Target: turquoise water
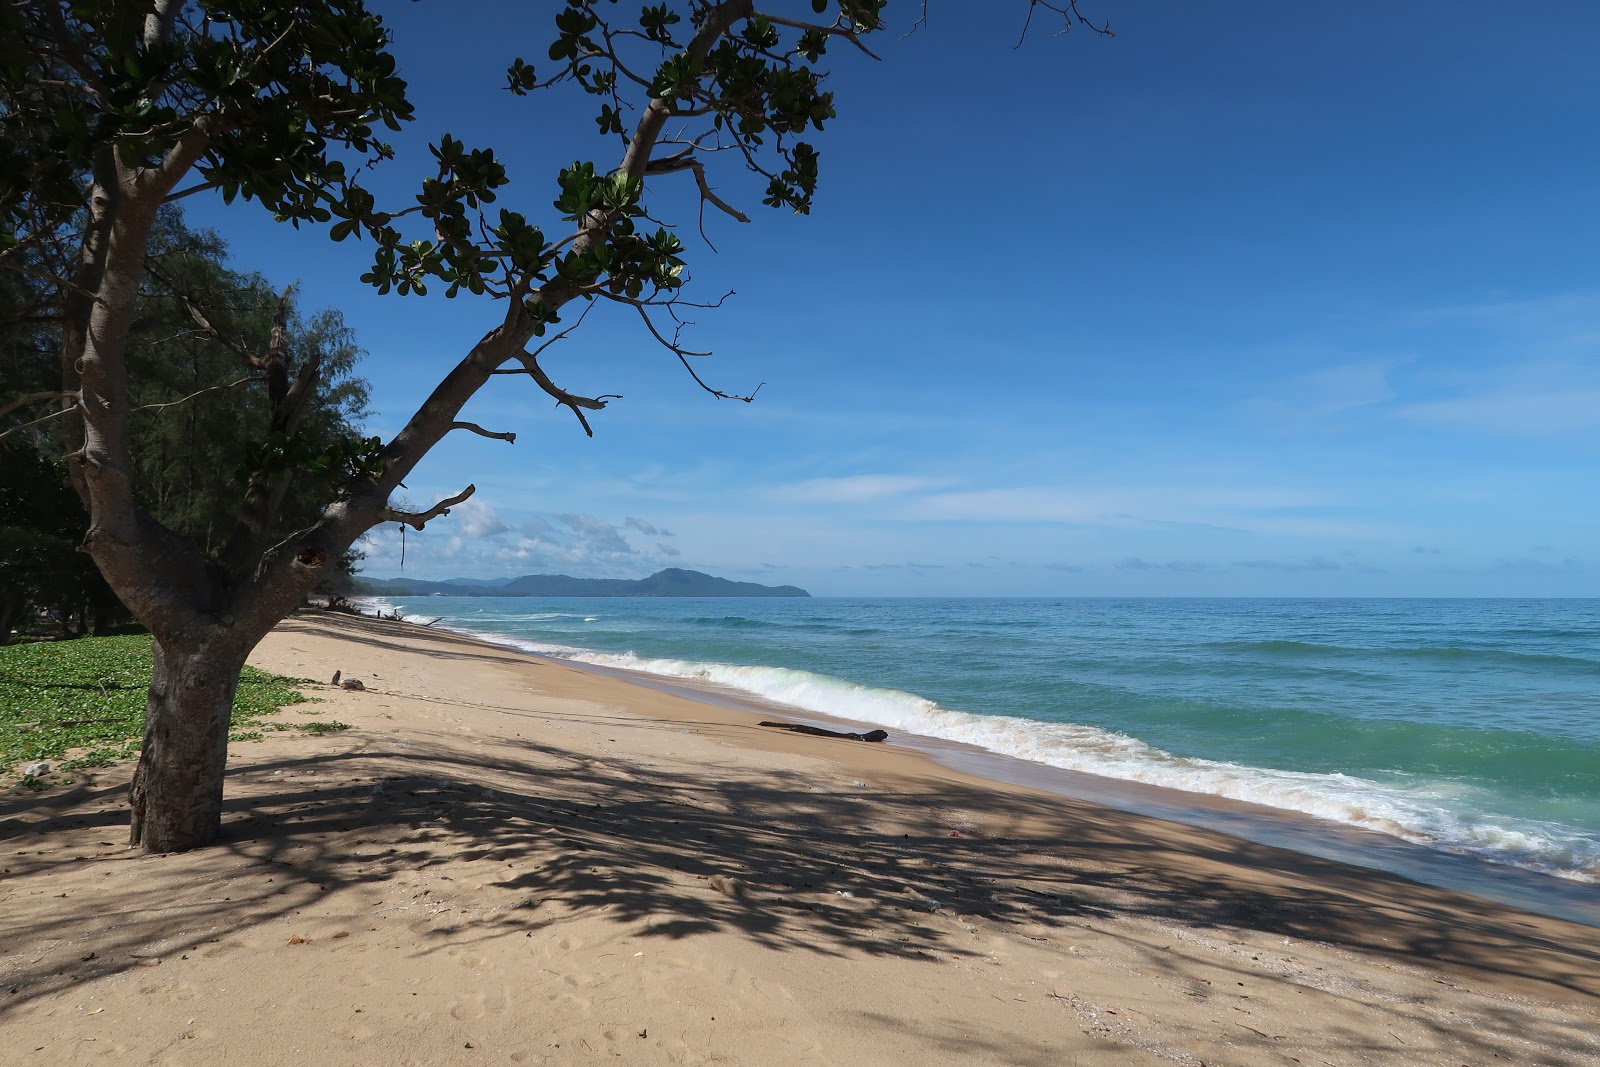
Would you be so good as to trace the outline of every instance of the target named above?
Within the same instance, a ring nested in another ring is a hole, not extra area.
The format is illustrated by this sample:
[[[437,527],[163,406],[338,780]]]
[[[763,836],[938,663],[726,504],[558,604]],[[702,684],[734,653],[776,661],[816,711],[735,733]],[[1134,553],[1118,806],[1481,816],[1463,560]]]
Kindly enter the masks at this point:
[[[389,598],[403,612],[539,653],[713,685],[840,718],[976,745],[1005,755],[1124,780],[1253,802],[1381,832],[1432,848],[1586,883],[1600,883],[1600,600],[717,599]]]

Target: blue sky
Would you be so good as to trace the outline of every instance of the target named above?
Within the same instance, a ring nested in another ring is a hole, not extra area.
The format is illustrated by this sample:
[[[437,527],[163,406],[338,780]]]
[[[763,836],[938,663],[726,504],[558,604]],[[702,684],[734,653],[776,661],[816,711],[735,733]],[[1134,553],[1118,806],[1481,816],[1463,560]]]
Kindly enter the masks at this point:
[[[671,564],[835,595],[1600,595],[1600,82],[1600,4],[1550,3],[1514,13],[1488,3],[1210,4],[1084,0],[1118,35],[1037,33],[1014,49],[1024,4],[933,2],[928,23],[907,39],[884,34],[881,64],[842,48],[832,58],[840,116],[818,140],[824,174],[809,218],[764,209],[754,182],[727,171],[712,181],[753,216],[749,226],[707,216],[715,254],[695,238],[692,202],[665,184],[657,213],[681,225],[698,297],[737,296],[698,320],[692,343],[716,352],[697,369],[735,393],[765,383],[754,405],[712,400],[617,309],[601,308],[544,363],[574,391],[625,395],[595,418],[593,440],[527,383],[508,376],[472,403],[467,418],[519,434],[516,445],[453,434],[407,483],[419,504],[477,483],[474,500],[407,540],[404,574],[430,578],[552,572],[636,577]],[[554,171],[576,157],[613,162],[584,101],[563,93],[517,100],[499,88],[511,57],[543,58],[548,6],[392,5],[396,50],[420,111],[385,179],[398,196],[426,169],[416,155],[443,131],[504,154],[515,183],[501,201],[553,229]],[[308,305],[340,307],[369,353],[374,432],[390,434],[500,313],[488,301],[380,297],[357,281],[371,248],[273,225],[255,205],[191,204],[190,218],[229,237],[238,264],[301,286]],[[367,574],[397,575],[399,538],[385,529],[368,546]],[[918,4],[890,5],[907,25]]]

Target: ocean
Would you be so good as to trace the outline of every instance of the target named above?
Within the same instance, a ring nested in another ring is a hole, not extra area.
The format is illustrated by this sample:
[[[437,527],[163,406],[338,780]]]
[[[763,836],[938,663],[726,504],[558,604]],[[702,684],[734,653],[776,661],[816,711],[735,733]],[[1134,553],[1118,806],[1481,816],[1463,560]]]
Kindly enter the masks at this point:
[[[1062,772],[1093,798],[1116,804],[1118,796],[1166,796],[1152,807],[1163,815],[1232,801],[1229,830],[1239,832],[1238,811],[1297,813],[1296,827],[1326,826],[1334,855],[1436,882],[1518,899],[1546,882],[1554,900],[1578,902],[1577,919],[1600,918],[1600,601],[1417,599],[655,599],[390,597],[379,602],[408,616],[535,653],[640,674],[926,739],[939,739]],[[1496,875],[1473,885],[1475,866]],[[1118,794],[1115,784],[1157,788]]]

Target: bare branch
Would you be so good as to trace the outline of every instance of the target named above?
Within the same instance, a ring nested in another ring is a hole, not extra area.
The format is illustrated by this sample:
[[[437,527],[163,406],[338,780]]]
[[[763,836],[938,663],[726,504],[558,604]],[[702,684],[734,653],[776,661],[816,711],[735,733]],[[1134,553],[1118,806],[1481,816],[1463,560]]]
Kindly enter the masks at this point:
[[[746,223],[750,221],[749,217],[740,211],[734,208],[721,199],[710,189],[705,176],[704,167],[699,161],[695,161],[691,168],[694,173],[697,185],[704,201],[708,201],[739,222]]]
[[[922,26],[926,23],[928,16],[928,7],[927,0],[923,0],[921,6],[920,13],[905,34],[901,36],[900,40],[905,40],[911,36]]]
[[[190,316],[205,333],[237,354],[249,366],[256,368],[264,367],[265,363],[260,357],[255,355],[238,339],[224,333],[214,325],[197,303],[152,258],[147,265],[150,272],[167,286],[173,296],[184,305]]]
[[[137,411],[150,410],[162,410],[186,403],[204,394],[212,392],[235,388],[242,384],[267,381],[265,377],[252,375],[240,378],[234,381],[221,385],[206,387],[180,399],[174,401],[142,405],[133,409]]]
[[[681,329],[681,324],[673,339],[669,341],[661,334],[649,316],[642,302],[634,302],[635,308],[649,331],[660,344],[682,357],[690,356],[703,357],[711,355],[711,351],[692,351],[684,349],[678,344],[677,336]]]
[[[482,437],[503,440],[514,445],[517,435],[513,432],[498,432],[490,431],[472,422],[456,421],[451,423],[451,430],[459,429],[467,430]]]
[[[169,194],[164,198],[164,203],[171,203],[189,196],[219,187],[220,183],[216,182],[202,182],[180,191]]]
[[[12,428],[0,433],[0,440],[42,424],[77,410],[77,405],[57,409],[42,417],[21,425]]]
[[[847,40],[872,59],[879,60],[878,56],[865,46],[856,31],[841,25],[829,26],[790,19],[766,13],[758,13],[772,23],[806,31],[812,31],[843,38]]]
[[[649,331],[660,344],[674,354],[697,385],[710,394],[720,399],[734,400],[751,403],[765,382],[760,383],[749,395],[732,394],[716,389],[708,384],[698,375],[689,362],[689,357],[710,356],[710,351],[691,351],[682,347],[677,339],[685,322],[677,317],[669,302],[666,306],[678,322],[678,327],[671,341],[664,337],[650,318],[647,309],[647,302],[630,300],[626,298],[614,298],[633,305]]]
[[[582,409],[599,410],[606,408],[608,399],[621,399],[620,394],[603,394],[594,398],[580,396],[566,391],[553,382],[536,361],[537,354],[559,337],[553,339],[534,353],[522,352],[516,357],[522,365],[520,370],[514,369],[510,371],[498,370],[493,373],[527,373],[541,389],[556,400],[559,405],[565,406],[572,410],[588,437],[594,437],[593,431]]]
[[[79,393],[60,390],[40,392],[26,395],[0,408],[0,419],[13,412],[24,407],[47,400],[72,399],[79,399]]]
[[[381,522],[393,521],[408,525],[421,532],[425,524],[435,518],[449,514],[450,509],[472,496],[475,491],[475,485],[470,484],[461,493],[441,501],[425,512],[416,513],[399,511],[388,507],[383,508]]]
[[[1028,12],[1021,32],[1014,48],[1020,48],[1027,36],[1035,9],[1041,6],[1062,16],[1064,20],[1063,27],[1051,36],[1059,36],[1067,32],[1076,24],[1080,24],[1101,35],[1111,37],[1115,36],[1107,22],[1097,26],[1079,12],[1077,0],[1064,0],[1064,2],[1051,2],[1051,0],[1029,0]]]
[[[695,145],[691,145],[669,156],[651,160],[644,169],[647,176],[661,175],[683,171],[692,171],[701,196],[699,223],[699,232],[706,244],[716,251],[715,246],[704,231],[704,203],[709,202],[725,213],[742,223],[749,223],[749,217],[724,201],[713,192],[707,181],[703,164],[692,156]]]

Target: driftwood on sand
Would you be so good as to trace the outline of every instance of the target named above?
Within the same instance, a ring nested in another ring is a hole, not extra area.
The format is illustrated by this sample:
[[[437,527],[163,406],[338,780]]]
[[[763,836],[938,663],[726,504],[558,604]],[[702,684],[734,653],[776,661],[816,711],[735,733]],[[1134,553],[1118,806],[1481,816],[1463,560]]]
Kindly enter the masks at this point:
[[[887,732],[881,729],[877,729],[864,733],[834,731],[806,725],[771,721],[761,721],[758,726],[784,729],[788,731],[823,737],[871,742],[884,742],[888,736]]]

